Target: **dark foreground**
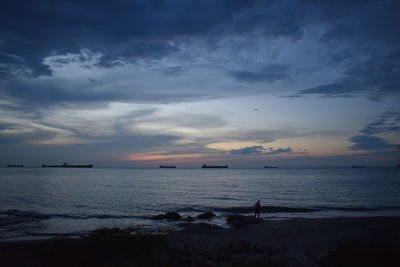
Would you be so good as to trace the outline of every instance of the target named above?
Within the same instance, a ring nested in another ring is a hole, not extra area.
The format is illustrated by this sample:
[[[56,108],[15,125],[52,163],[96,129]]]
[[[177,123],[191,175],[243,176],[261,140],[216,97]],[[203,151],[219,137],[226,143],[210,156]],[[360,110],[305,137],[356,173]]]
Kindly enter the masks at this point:
[[[39,241],[8,242],[0,244],[0,266],[122,266],[286,266],[400,266],[400,217],[374,217],[370,218],[303,219],[298,219],[283,221],[268,221],[242,228],[222,229],[205,223],[199,224],[193,223],[185,225],[185,230],[170,233],[166,235],[138,234],[131,234],[133,229],[99,229],[87,237],[79,239],[58,239]]]

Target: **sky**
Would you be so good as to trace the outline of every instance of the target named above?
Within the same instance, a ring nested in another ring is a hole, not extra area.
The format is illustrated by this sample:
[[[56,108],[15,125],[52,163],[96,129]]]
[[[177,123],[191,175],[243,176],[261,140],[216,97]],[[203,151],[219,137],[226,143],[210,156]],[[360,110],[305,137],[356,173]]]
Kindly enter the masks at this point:
[[[21,164],[28,166],[67,163],[94,164],[99,167],[156,167],[162,164],[172,164],[178,167],[200,167],[203,163],[255,168],[266,165],[285,167],[342,167],[354,165],[392,166],[396,164],[396,150],[400,142],[400,2],[395,0],[314,1],[280,0],[164,0],[65,1],[39,0],[31,1],[5,0],[0,3],[0,165]]]

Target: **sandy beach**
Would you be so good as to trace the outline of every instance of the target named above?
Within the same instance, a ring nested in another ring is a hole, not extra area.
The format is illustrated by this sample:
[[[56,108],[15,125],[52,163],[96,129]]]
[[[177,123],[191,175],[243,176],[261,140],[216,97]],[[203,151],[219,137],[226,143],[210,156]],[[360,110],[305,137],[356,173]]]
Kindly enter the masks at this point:
[[[238,228],[220,228],[207,223],[197,221],[183,225],[183,230],[170,232],[164,235],[139,234],[135,235],[127,234],[129,232],[108,230],[79,239],[57,239],[34,241],[5,242],[0,244],[1,266],[166,266],[400,266],[400,217],[366,217],[362,218],[295,219],[279,221],[266,220],[261,223]]]

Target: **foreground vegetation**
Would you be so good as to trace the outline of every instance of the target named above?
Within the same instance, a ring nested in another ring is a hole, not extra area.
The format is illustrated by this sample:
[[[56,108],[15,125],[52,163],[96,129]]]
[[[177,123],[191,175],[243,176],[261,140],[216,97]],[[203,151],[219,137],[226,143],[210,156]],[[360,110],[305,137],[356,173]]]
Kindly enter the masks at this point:
[[[273,266],[277,267],[292,266],[319,266],[323,267],[346,266],[400,266],[400,251],[398,245],[385,243],[345,242],[339,245],[333,250],[321,257],[313,258],[302,250],[296,249],[279,249],[270,247],[264,243],[230,239],[224,242],[220,242],[206,248],[201,246],[196,242],[188,238],[188,243],[182,242],[177,244],[168,239],[166,235],[161,234],[137,233],[135,227],[122,228],[105,228],[97,229],[82,239],[62,239],[21,243],[17,243],[12,246],[0,246],[0,255],[2,266],[40,266],[44,267],[53,266],[73,266],[78,267],[83,266],[116,267],[151,266]],[[211,238],[214,230],[208,230],[202,235],[204,239]]]

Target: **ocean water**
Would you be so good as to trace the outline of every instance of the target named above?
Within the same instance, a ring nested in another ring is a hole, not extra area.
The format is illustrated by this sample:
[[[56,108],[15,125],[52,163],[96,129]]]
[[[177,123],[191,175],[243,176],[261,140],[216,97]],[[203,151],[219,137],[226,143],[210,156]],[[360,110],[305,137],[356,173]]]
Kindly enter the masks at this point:
[[[260,199],[262,206],[262,218],[269,220],[279,220],[297,217],[308,218],[341,217],[352,216],[400,216],[400,168],[370,168],[362,169],[340,168],[260,169],[152,169],[106,168],[81,169],[64,168],[0,168],[0,241],[45,238],[62,235],[79,236],[100,227],[114,227],[135,226],[142,230],[155,231],[176,227],[176,222],[150,220],[151,216],[171,211],[179,212],[183,216],[194,216],[210,210],[218,216],[205,222],[225,226],[225,214],[253,214],[253,204]]]

